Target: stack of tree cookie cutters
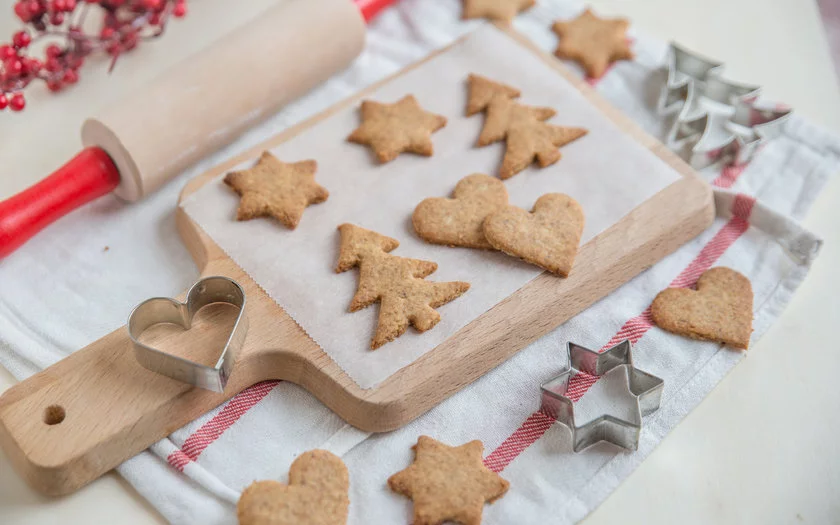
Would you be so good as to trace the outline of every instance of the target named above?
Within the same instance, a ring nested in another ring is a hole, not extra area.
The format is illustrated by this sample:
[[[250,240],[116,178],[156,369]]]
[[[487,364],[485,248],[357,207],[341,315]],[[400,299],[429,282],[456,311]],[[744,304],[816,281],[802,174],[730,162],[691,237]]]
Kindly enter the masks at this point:
[[[666,139],[667,146],[682,156],[694,169],[701,169],[721,161],[727,165],[743,165],[750,161],[765,142],[779,136],[792,111],[787,107],[767,105],[758,101],[761,87],[733,82],[722,77],[723,63],[704,57],[671,42],[666,60],[667,78],[661,90],[657,108],[660,116],[673,116],[674,120]]]

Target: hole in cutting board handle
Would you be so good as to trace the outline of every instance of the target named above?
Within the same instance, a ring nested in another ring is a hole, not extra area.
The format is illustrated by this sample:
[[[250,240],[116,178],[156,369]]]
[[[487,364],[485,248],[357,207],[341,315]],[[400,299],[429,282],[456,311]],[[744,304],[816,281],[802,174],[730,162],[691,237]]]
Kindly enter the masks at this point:
[[[65,418],[66,414],[64,408],[58,405],[50,405],[45,409],[43,419],[45,424],[52,426],[61,423]]]

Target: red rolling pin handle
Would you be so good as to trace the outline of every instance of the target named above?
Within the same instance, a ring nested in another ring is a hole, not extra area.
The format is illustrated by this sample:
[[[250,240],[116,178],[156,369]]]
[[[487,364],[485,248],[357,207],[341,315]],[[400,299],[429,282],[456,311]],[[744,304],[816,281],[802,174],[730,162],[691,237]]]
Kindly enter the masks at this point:
[[[13,251],[46,226],[64,215],[90,201],[113,191],[119,183],[119,172],[107,154],[101,149],[93,147],[83,150],[58,170],[32,187],[0,203],[0,257],[4,257]]]
[[[361,12],[366,22],[370,21],[373,18],[383,9],[396,1],[394,0],[353,0]]]
[[[26,190],[0,203],[0,258],[5,257],[49,224],[78,207],[114,190],[117,186],[120,178],[118,170],[107,154],[99,148],[93,147],[84,150],[48,177]],[[353,0],[367,22],[384,8],[392,4],[396,0]]]

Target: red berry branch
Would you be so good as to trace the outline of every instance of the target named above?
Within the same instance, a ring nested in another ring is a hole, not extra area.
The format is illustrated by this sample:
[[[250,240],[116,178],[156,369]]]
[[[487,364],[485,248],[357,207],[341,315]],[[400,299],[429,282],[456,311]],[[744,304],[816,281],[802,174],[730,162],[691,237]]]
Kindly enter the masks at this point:
[[[29,27],[14,33],[11,43],[0,44],[0,111],[8,107],[14,111],[21,111],[27,104],[22,90],[34,81],[42,80],[51,91],[58,91],[77,82],[79,78],[78,71],[87,56],[97,52],[104,52],[112,56],[111,69],[122,53],[134,49],[141,40],[151,39],[161,35],[170,16],[180,18],[186,14],[186,0],[19,0],[14,7],[15,15]],[[98,34],[85,33],[84,23],[93,8],[99,9],[102,20]],[[33,43],[41,39],[52,40],[45,48],[43,58],[35,58],[27,52]]]

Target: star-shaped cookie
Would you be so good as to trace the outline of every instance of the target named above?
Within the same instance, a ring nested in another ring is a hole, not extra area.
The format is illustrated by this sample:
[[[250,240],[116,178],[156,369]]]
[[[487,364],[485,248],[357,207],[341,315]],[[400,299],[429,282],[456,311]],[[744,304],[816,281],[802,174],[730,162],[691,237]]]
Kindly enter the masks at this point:
[[[542,122],[555,114],[552,108],[524,106],[504,97],[494,97],[487,108],[486,119],[478,140],[478,147],[502,140],[506,140],[506,151],[500,171],[500,177],[505,180],[525,169],[536,159],[540,167],[545,167],[558,161],[562,156],[557,149],[585,135],[588,131],[582,128],[558,126]]]
[[[420,436],[414,448],[415,460],[408,468],[391,476],[387,482],[391,489],[414,500],[414,525],[438,525],[450,520],[465,525],[480,525],[484,502],[492,502],[503,496],[509,488],[509,483],[483,465],[483,444],[476,440],[457,447],[450,447],[428,436]]]
[[[395,103],[388,104],[367,100],[363,101],[361,107],[362,124],[350,134],[347,141],[370,146],[381,163],[392,161],[402,152],[409,152],[431,157],[433,150],[431,134],[445,126],[447,121],[445,117],[428,112],[422,109],[413,95],[407,95]]]
[[[534,0],[464,0],[463,19],[480,18],[485,18],[498,21],[511,22],[517,13],[533,6],[537,2]]]
[[[508,98],[518,98],[521,92],[517,89],[507,85],[493,81],[479,75],[473,74],[468,75],[468,89],[469,93],[466,111],[466,115],[470,116],[486,109],[495,96],[502,96]]]
[[[324,202],[330,196],[327,190],[315,182],[314,177],[317,167],[316,161],[308,160],[292,163],[284,163],[268,152],[264,151],[253,168],[228,173],[223,181],[241,196],[236,218],[241,221],[261,217],[274,217],[290,229],[294,229],[299,223],[305,209],[308,205]]]
[[[558,57],[577,61],[585,70],[588,77],[593,78],[599,78],[604,74],[611,63],[620,60],[630,60],[634,56],[627,41],[626,33],[629,23],[625,18],[605,19],[599,18],[589,8],[572,21],[556,21],[551,28],[561,40],[554,54]]]

